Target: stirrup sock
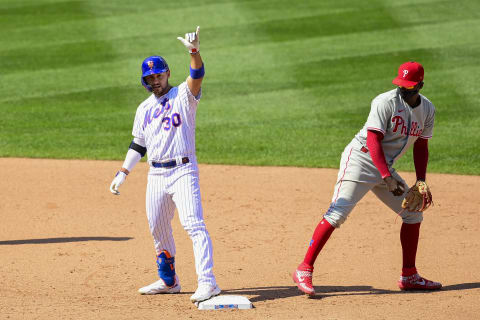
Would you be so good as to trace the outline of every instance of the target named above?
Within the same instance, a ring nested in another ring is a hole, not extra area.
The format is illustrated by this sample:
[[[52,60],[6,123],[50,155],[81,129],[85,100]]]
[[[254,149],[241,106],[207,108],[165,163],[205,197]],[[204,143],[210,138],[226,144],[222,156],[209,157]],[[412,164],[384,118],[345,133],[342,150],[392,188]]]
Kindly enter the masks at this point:
[[[163,250],[157,257],[157,262],[156,260],[158,270],[158,274],[160,278],[164,281],[167,286],[173,286],[175,283],[175,274],[174,257],[171,257],[168,251],[167,250]]]

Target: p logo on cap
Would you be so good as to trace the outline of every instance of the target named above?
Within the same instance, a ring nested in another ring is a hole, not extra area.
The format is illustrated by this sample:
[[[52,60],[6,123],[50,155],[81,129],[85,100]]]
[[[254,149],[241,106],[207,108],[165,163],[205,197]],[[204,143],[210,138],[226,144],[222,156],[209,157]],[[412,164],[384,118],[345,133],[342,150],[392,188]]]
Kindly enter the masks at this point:
[[[424,71],[423,66],[419,63],[411,61],[412,62],[407,62],[403,64],[399,67],[397,77],[392,80],[393,84],[404,87],[409,87],[417,85],[419,82],[423,81],[424,77]]]

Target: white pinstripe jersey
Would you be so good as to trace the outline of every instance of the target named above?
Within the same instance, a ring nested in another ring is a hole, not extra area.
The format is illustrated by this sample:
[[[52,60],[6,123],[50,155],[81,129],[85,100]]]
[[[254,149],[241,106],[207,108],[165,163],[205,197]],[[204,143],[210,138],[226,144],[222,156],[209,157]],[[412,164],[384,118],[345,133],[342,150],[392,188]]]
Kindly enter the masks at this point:
[[[394,89],[377,96],[371,103],[371,110],[367,120],[363,128],[359,131],[355,137],[362,145],[366,147],[367,130],[372,130],[384,133],[384,138],[381,143],[388,166],[392,166],[396,160],[402,156],[406,151],[419,137],[427,139],[431,138],[433,134],[435,107],[427,98],[420,94],[421,102],[417,107],[412,108],[400,97],[398,89]]]
[[[186,81],[176,87],[172,87],[166,94],[158,98],[153,94],[138,106],[132,131],[132,135],[137,138],[144,139],[147,150],[148,161],[164,161],[186,156],[195,157],[195,122],[197,106],[201,96],[201,92],[195,97],[190,91]]]

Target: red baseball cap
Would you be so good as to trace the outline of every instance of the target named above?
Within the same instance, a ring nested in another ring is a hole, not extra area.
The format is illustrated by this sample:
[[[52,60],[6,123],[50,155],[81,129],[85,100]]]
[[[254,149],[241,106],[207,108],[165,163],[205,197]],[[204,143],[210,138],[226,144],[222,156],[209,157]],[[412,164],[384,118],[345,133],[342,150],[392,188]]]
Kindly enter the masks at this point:
[[[411,62],[407,62],[401,65],[398,70],[398,76],[392,80],[393,84],[404,87],[416,86],[419,82],[423,81],[424,77],[424,71],[423,66],[419,63],[412,61]]]

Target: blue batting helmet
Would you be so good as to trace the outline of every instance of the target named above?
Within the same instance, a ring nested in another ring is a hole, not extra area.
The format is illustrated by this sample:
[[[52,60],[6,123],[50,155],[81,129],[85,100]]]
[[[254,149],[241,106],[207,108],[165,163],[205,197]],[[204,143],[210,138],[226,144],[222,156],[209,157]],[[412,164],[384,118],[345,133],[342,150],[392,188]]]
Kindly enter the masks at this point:
[[[164,58],[160,56],[150,56],[145,59],[142,63],[142,71],[141,82],[144,87],[149,91],[152,92],[152,87],[145,82],[144,78],[149,75],[155,74],[159,74],[168,71],[169,69],[168,65]]]

